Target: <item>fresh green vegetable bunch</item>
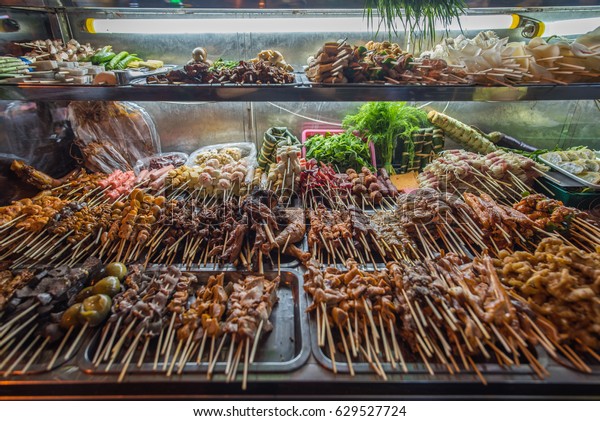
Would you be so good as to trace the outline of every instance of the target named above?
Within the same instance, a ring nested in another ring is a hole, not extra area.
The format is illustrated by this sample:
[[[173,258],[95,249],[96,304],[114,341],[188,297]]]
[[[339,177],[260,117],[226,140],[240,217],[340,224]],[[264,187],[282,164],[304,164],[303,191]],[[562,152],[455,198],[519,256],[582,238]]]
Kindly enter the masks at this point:
[[[378,12],[379,19],[377,25],[378,32],[383,25],[390,36],[397,33],[396,20],[400,20],[404,30],[409,33],[412,40],[418,40],[420,45],[423,40],[433,42],[435,38],[436,25],[447,27],[453,19],[463,14],[466,4],[464,0],[365,0],[365,14],[371,26],[373,26],[374,11]]]
[[[373,143],[375,148],[377,161],[382,163],[385,169],[391,174],[395,173],[392,163],[396,146],[400,142],[407,146],[410,161],[414,160],[414,145],[412,137],[413,133],[419,130],[430,126],[427,117],[427,113],[417,108],[408,105],[404,102],[371,102],[363,105],[356,114],[346,116],[341,124],[350,132],[358,132],[360,136],[365,137]]]
[[[135,61],[143,61],[135,54],[129,54],[128,52],[124,51],[116,53],[112,50],[112,46],[105,46],[93,56],[90,58],[93,65],[103,65],[106,70],[123,70],[127,68],[129,64]]]
[[[350,168],[360,171],[363,166],[373,169],[370,163],[370,151],[367,143],[360,138],[350,133],[330,134],[328,133],[324,135],[316,135],[309,138],[305,143],[307,159],[315,159],[320,162],[332,164],[338,171],[343,171]]]
[[[225,69],[232,69],[239,65],[239,61],[224,60],[221,58],[217,59],[219,60],[214,61],[214,63],[210,66],[209,71],[219,71]]]

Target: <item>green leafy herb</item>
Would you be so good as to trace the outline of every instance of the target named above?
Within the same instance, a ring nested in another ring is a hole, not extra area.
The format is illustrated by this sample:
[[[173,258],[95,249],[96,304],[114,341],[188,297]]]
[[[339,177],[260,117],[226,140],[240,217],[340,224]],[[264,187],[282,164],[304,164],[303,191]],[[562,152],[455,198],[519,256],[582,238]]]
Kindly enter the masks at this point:
[[[417,108],[410,106],[403,102],[371,102],[363,105],[356,114],[345,116],[342,125],[350,132],[356,132],[373,142],[378,160],[391,175],[395,173],[392,164],[395,150],[399,141],[404,144],[409,155],[410,162],[414,162],[415,152],[415,146],[412,137],[413,133],[430,125],[427,118],[427,113]]]
[[[209,71],[219,71],[225,69],[232,69],[239,65],[239,61],[224,60],[221,58],[217,59],[219,60],[214,61],[212,65],[210,66]]]
[[[396,20],[400,21],[405,31],[409,32],[412,41],[417,40],[420,48],[423,40],[432,42],[435,38],[436,24],[447,28],[452,20],[463,14],[466,4],[464,0],[365,0],[364,11],[369,23],[373,28],[374,11],[378,12],[379,20],[376,27],[378,32],[383,25],[391,38],[392,34],[397,34]]]
[[[364,166],[372,170],[373,168],[370,162],[370,153],[368,144],[358,137],[350,133],[342,133],[333,135],[328,133],[324,135],[316,135],[309,138],[305,143],[307,159],[315,159],[320,162],[332,164],[338,171],[352,168],[358,171]]]

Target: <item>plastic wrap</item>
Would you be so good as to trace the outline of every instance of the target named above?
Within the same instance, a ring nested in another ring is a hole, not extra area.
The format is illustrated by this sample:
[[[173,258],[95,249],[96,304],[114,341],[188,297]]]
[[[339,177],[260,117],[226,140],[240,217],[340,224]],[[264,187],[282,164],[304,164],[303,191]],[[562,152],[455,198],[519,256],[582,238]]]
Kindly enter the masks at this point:
[[[111,173],[115,170],[127,171],[132,170],[137,161],[160,152],[160,140],[153,121],[147,112],[136,104],[125,102],[72,102],[69,106],[68,113],[75,135],[75,142],[79,147],[83,155],[83,163],[89,170]]]
[[[72,157],[78,157],[78,148],[73,145],[73,133],[67,118],[67,107],[61,102],[48,102],[0,101],[0,206],[7,204],[14,200],[34,195],[38,190],[19,179],[10,168],[13,161],[18,160],[30,165],[54,178],[61,178],[76,168],[78,162]]]
[[[225,149],[232,148],[236,148],[240,150],[241,154],[241,158],[245,159],[248,167],[248,172],[245,179],[246,184],[251,184],[254,170],[257,166],[257,151],[255,146],[253,143],[245,142],[238,142],[236,143],[229,143],[206,146],[198,149],[192,153],[190,155],[186,164],[189,167],[193,167],[199,164],[198,160],[199,156],[214,152],[218,153]]]
[[[245,142],[243,143],[233,143],[214,145],[201,148],[191,154],[186,165],[178,168],[170,172],[168,182],[172,188],[196,191],[200,195],[244,195],[251,184],[254,171],[257,165],[255,145]]]
[[[167,153],[161,153],[146,157],[137,161],[134,167],[135,174],[138,175],[143,170],[156,170],[172,164],[176,168],[186,164],[189,158],[188,154],[180,152],[169,152]]]

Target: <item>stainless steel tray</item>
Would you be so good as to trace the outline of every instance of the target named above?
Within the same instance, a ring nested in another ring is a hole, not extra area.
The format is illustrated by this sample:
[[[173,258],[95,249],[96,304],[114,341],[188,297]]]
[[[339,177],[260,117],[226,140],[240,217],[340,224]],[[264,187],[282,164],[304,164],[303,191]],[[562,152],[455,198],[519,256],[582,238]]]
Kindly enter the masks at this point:
[[[540,155],[538,158],[541,162],[550,167],[556,171],[561,173],[570,178],[578,182],[582,185],[596,190],[600,190],[600,185],[591,183],[581,178],[576,175],[569,172],[550,162],[545,159]],[[596,151],[597,159],[600,159],[600,152]]]
[[[473,358],[477,368],[483,376],[501,374],[517,374],[536,375],[529,363],[521,361],[519,366],[503,367],[496,363]],[[327,350],[320,347],[317,341],[317,330],[315,317],[311,315],[309,318],[312,352],[318,363],[328,370],[333,371],[333,364]],[[407,367],[407,374],[429,374],[425,364],[413,355],[401,341],[399,344]],[[336,362],[335,366],[337,372],[346,374],[350,373],[345,354],[336,348],[335,358]],[[353,362],[353,369],[356,374],[376,374],[371,365],[367,361]],[[551,361],[542,348],[530,349],[544,368],[548,367]],[[456,361],[461,371],[453,374],[458,382],[463,375],[471,378],[477,375],[473,369],[466,370],[460,361]],[[403,374],[402,368],[397,363],[395,370],[390,363],[381,360],[381,366],[386,374]],[[437,362],[428,362],[434,374],[450,374],[445,366]],[[332,332],[335,341],[337,336],[336,332]]]
[[[242,87],[267,88],[289,87],[302,86],[303,83],[300,77],[301,73],[292,72],[295,78],[295,82],[289,83],[263,83],[259,84],[255,83],[234,83],[230,82],[226,83],[209,83],[205,84],[183,83],[148,83],[146,78],[139,78],[131,81],[130,84],[135,87],[160,87],[164,88],[169,87],[202,87],[207,88],[211,87],[236,88]]]
[[[12,343],[0,357],[0,376],[6,377],[11,376],[24,376],[37,375],[55,370],[62,366],[71,364],[84,344],[92,336],[90,330],[82,332],[80,327],[72,331],[64,341],[58,341],[54,343],[48,343],[36,332],[29,334],[29,327],[20,331]],[[0,346],[0,350],[12,342],[10,340],[8,344]],[[54,362],[49,366],[54,357]],[[21,327],[16,325],[15,329]],[[23,323],[27,322],[26,318]]]
[[[273,330],[268,333],[261,333],[254,363],[249,365],[249,373],[280,373],[293,371],[304,365],[310,355],[310,346],[308,336],[308,324],[304,296],[301,292],[302,288],[302,273],[294,270],[281,270],[281,281],[277,293],[279,300],[273,309],[270,319],[273,325]],[[92,362],[101,333],[97,333],[89,342],[83,351],[79,354],[77,363],[80,369],[89,374],[117,374],[123,370],[124,364],[120,361],[108,367],[108,363],[103,363],[96,366]],[[157,374],[166,372],[170,363],[163,367],[164,356],[161,356],[156,369],[154,369],[154,361],[157,338],[151,341],[144,360],[140,366],[136,363],[141,353],[139,346],[126,373],[131,374],[145,374],[152,373]],[[225,276],[225,283],[251,273],[232,270],[219,271],[192,271],[198,278],[200,282],[206,282],[209,276],[224,272]],[[201,363],[187,362],[181,373],[205,373],[208,369],[208,365],[205,351],[205,357]],[[227,357],[226,352],[222,349],[221,356],[215,366],[214,373],[224,373]],[[278,275],[277,271],[264,272],[268,279],[272,279]],[[170,361],[175,351],[173,346]],[[177,370],[177,365],[173,372],[174,377]]]
[[[415,355],[411,352],[408,346],[399,339],[398,343],[407,367],[407,373],[404,373],[401,366],[397,363],[395,368],[381,356],[380,364],[386,374],[401,374],[430,375],[426,365]],[[535,376],[535,372],[527,361],[522,359],[519,364],[510,367],[502,366],[491,360],[485,360],[481,357],[473,358],[477,368],[483,376],[490,375],[531,375]],[[327,347],[320,347],[318,343],[317,324],[315,316],[313,312],[309,316],[310,333],[312,354],[320,365],[333,372],[333,363]],[[335,368],[338,373],[349,374],[350,370],[343,350],[338,346],[335,350]],[[543,347],[528,348],[544,368],[559,365],[547,356]],[[375,374],[373,368],[362,356],[359,362],[353,361],[353,369],[356,374]],[[466,378],[473,379],[478,374],[472,369],[466,369],[458,359],[457,362],[461,372],[451,374],[458,383]],[[438,362],[427,361],[435,375],[440,374],[446,376],[450,374],[447,367]],[[341,342],[336,330],[332,330],[334,342]],[[600,366],[594,367],[590,360],[591,368],[600,375]],[[386,265],[377,265],[376,270],[384,269]],[[364,270],[369,271],[374,271],[373,264]],[[311,304],[311,298],[305,293],[307,303]],[[343,269],[343,266],[335,265],[339,269]]]

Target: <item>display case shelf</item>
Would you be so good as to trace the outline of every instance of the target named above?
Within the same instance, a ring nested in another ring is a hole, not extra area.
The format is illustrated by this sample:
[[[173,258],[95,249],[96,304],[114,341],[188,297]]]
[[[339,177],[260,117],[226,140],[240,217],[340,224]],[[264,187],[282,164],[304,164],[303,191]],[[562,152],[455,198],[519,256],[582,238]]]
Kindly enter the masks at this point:
[[[424,86],[356,85],[320,86],[306,84],[298,86],[195,86],[191,85],[129,86],[105,86],[83,85],[79,86],[43,85],[31,85],[27,84],[11,85],[0,85],[0,100],[54,101],[65,100],[81,101],[108,100],[149,101],[231,101],[235,102],[246,101],[336,101],[470,101],[533,101],[556,100],[594,100],[600,98],[600,84],[544,85],[505,87],[463,86]]]

